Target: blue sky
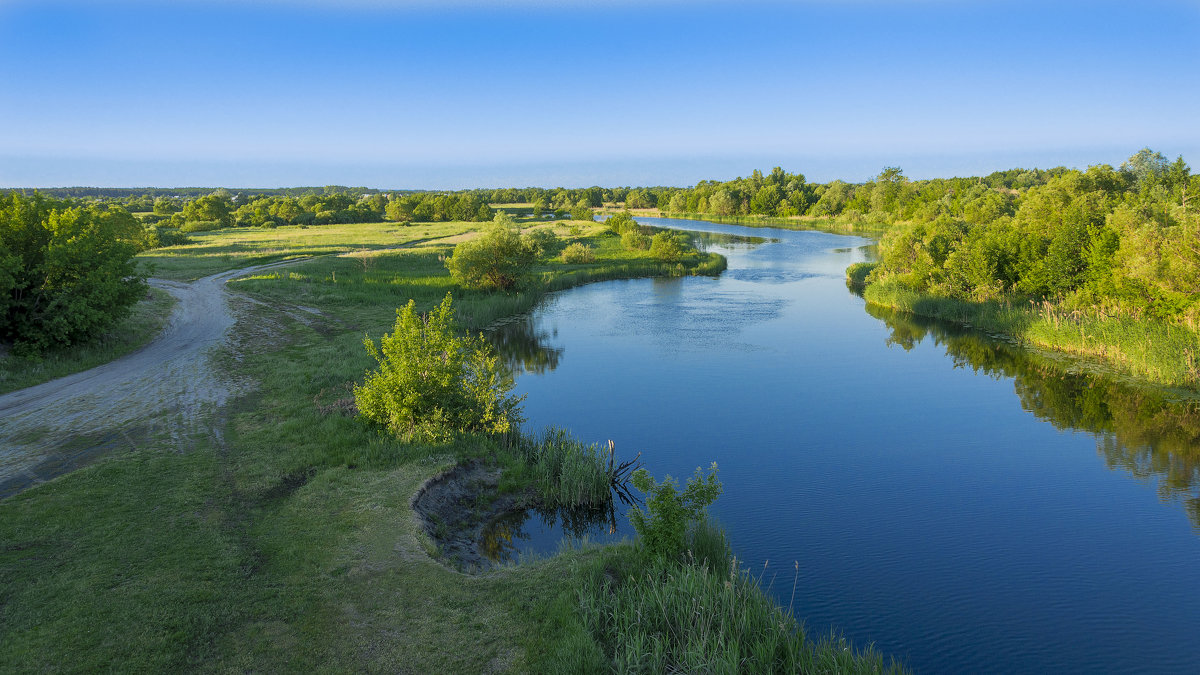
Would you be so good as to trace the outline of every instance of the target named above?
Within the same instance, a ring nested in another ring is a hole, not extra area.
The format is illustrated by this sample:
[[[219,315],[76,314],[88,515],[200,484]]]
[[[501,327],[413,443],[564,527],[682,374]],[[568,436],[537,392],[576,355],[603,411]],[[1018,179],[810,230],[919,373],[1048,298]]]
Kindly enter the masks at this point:
[[[0,186],[208,185],[255,186],[346,184],[393,188],[449,188],[504,185],[691,184],[703,178],[725,179],[778,165],[814,180],[865,180],[886,165],[900,165],[912,178],[972,174],[1017,166],[1116,164],[1143,146],[1200,163],[1200,2],[1013,2],[920,0],[817,2],[322,2],[0,2]]]

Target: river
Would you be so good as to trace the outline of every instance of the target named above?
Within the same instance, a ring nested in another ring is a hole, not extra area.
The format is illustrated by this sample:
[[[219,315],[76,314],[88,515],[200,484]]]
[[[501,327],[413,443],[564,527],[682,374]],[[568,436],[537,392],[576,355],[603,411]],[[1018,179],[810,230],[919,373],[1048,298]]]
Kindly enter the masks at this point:
[[[729,531],[735,553],[786,607],[790,602],[812,636],[836,629],[859,645],[873,644],[918,672],[1200,672],[1200,488],[1200,412],[1196,405],[1085,373],[1067,361],[1033,355],[974,331],[868,307],[845,287],[844,268],[869,257],[871,240],[817,232],[746,228],[703,222],[638,218],[643,223],[705,232],[701,242],[728,257],[729,269],[718,278],[651,279],[597,283],[550,296],[504,338],[523,355],[516,391],[526,395],[527,427],[562,426],[586,441],[613,442],[623,459],[638,453],[652,474],[684,478],[716,461],[725,492],[710,510]],[[562,533],[530,517],[515,547],[552,551]]]

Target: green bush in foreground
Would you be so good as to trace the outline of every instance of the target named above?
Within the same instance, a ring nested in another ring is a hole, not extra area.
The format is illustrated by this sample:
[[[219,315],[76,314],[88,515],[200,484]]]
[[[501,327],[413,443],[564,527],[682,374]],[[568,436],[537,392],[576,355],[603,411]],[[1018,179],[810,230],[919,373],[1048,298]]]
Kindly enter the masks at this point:
[[[447,294],[442,303],[425,316],[417,315],[414,300],[398,311],[393,333],[384,335],[378,347],[369,337],[364,340],[365,347],[378,364],[378,369],[368,375],[363,385],[354,387],[355,402],[362,417],[382,425],[399,436],[430,442],[445,442],[459,432],[503,433],[520,424],[522,397],[509,395],[514,383],[511,374],[499,364],[494,350],[479,336],[456,337],[451,295]]]
[[[635,508],[630,511],[629,516],[632,523],[648,552],[654,557],[671,560],[680,557],[684,549],[685,539],[689,526],[702,520],[706,508],[722,493],[722,487],[716,476],[717,466],[714,461],[706,478],[698,467],[681,494],[678,490],[676,482],[669,476],[659,483],[643,468],[632,473],[631,479],[634,486],[648,495],[645,509]]]

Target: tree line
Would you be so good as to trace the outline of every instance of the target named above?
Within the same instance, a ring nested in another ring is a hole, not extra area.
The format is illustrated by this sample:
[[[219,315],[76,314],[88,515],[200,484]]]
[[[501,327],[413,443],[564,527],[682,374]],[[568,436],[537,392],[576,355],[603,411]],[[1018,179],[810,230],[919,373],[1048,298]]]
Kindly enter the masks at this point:
[[[888,210],[895,224],[881,240],[879,264],[867,279],[868,283],[888,283],[924,293],[967,300],[1042,298],[1061,303],[1065,308],[1196,322],[1200,315],[1200,175],[1193,175],[1181,156],[1172,163],[1158,153],[1144,148],[1118,168],[1101,164],[1082,170],[1058,170],[1027,187],[995,189],[975,183],[929,202],[907,181],[897,181],[886,188]]]

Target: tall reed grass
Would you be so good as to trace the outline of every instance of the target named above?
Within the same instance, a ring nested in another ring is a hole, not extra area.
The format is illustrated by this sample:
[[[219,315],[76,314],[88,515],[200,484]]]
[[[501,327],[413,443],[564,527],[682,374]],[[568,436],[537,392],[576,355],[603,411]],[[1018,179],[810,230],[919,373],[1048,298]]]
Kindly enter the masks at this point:
[[[794,616],[763,591],[761,578],[739,568],[735,558],[726,567],[714,569],[705,564],[678,565],[661,560],[651,561],[625,577],[614,579],[611,574],[596,575],[580,592],[579,602],[585,624],[615,672],[657,673],[676,672],[701,673],[794,673],[807,672],[872,673],[901,670],[894,664],[885,665],[883,657],[872,649],[854,650],[845,640],[833,637],[817,641],[809,640]]]

